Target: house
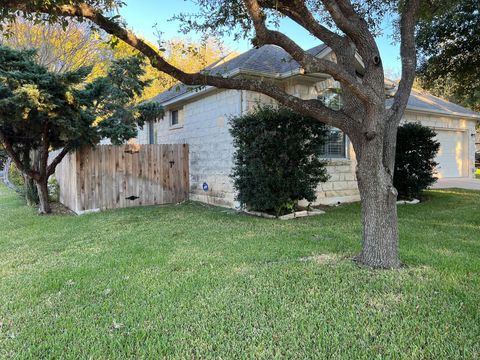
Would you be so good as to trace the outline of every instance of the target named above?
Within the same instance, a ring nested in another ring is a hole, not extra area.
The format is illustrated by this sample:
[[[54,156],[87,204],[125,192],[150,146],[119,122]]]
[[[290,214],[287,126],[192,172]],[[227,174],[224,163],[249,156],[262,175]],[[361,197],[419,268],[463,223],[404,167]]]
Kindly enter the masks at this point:
[[[230,176],[234,150],[228,126],[232,118],[250,111],[258,104],[275,104],[275,100],[256,92],[241,90],[225,90],[212,87],[193,87],[180,84],[152,99],[162,104],[166,111],[164,118],[156,123],[150,124],[140,131],[138,137],[138,143],[188,143],[190,147],[190,199],[227,207],[236,207],[235,193]],[[437,160],[439,177],[474,177],[475,125],[480,118],[479,114],[426,93],[413,89],[403,121],[418,122],[431,127],[436,131],[441,145]],[[209,67],[208,71],[231,77],[246,77],[273,80],[288,92],[305,99],[333,97],[335,92],[331,90],[339,85],[327,74],[302,74],[300,67],[282,48],[274,45],[266,45],[260,48],[250,50],[232,59],[225,59]],[[359,194],[355,174],[356,163],[353,148],[346,136],[339,129],[332,129],[323,155],[328,161],[328,170],[331,177],[328,182],[319,184],[317,203],[328,204],[359,200]],[[307,51],[318,57],[334,59],[334,55],[328,47],[321,45]],[[361,72],[361,61],[358,59],[358,67]],[[386,100],[387,107],[392,100]]]

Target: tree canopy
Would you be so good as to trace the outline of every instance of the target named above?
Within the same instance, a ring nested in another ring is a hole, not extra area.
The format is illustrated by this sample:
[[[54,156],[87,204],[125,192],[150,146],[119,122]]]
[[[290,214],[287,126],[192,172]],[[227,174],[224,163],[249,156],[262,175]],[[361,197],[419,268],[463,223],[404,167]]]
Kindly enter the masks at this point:
[[[480,111],[480,78],[478,74],[480,67],[480,0],[451,0],[438,4],[434,11],[425,15],[418,25],[417,40],[420,57],[418,72],[421,85],[436,95],[443,97],[476,111]]]
[[[4,24],[3,28],[0,32],[0,44],[19,50],[36,49],[36,62],[45,66],[51,71],[59,73],[76,70],[85,66],[93,66],[90,76],[92,78],[103,75],[111,57],[111,50],[105,43],[107,37],[102,38],[100,33],[92,30],[91,26],[85,22],[81,23],[72,18],[65,24],[31,21],[17,16],[14,22]]]
[[[105,75],[112,60],[136,56],[142,53],[121,42],[116,41],[114,37],[106,33],[102,30],[92,29],[92,24],[86,21],[80,22],[74,18],[62,23],[43,21],[16,16],[12,22],[4,22],[3,27],[0,31],[0,44],[19,50],[36,49],[36,61],[54,72],[63,72],[76,70],[84,66],[93,66],[88,78],[88,82]],[[210,38],[200,41],[194,41],[187,38],[175,38],[161,40],[161,46],[168,61],[181,69],[191,72],[196,72],[225,56],[230,51],[218,40]],[[137,99],[138,103],[152,98],[175,84],[177,80],[170,76],[157,70],[148,62],[143,62],[145,72],[141,79],[150,82],[143,92]],[[156,45],[148,44],[156,48]]]

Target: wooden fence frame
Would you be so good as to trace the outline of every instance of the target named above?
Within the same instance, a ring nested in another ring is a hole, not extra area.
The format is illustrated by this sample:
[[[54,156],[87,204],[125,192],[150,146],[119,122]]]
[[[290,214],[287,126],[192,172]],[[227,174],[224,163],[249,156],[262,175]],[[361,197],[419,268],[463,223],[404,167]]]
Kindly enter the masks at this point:
[[[189,192],[189,148],[187,144],[163,144],[145,145],[133,144],[120,146],[108,145],[99,145],[94,148],[86,147],[66,156],[58,166],[55,173],[60,189],[60,202],[78,214],[94,211],[135,206],[153,205],[177,203],[187,200]]]

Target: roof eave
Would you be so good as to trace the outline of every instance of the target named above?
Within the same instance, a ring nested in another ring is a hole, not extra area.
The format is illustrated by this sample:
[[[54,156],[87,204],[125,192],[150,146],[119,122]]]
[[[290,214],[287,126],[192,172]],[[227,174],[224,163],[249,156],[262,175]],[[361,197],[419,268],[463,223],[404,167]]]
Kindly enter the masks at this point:
[[[425,114],[434,114],[452,117],[459,118],[467,118],[473,120],[480,121],[480,115],[461,113],[453,112],[449,112],[438,110],[425,109],[417,107],[409,106],[407,105],[406,111]],[[390,109],[390,106],[386,107]]]
[[[202,89],[198,90],[187,91],[189,92],[174,97],[169,99],[168,100],[161,103],[162,106],[167,107],[183,101],[189,100],[198,96],[206,94],[213,91],[218,89],[212,86],[206,86]]]

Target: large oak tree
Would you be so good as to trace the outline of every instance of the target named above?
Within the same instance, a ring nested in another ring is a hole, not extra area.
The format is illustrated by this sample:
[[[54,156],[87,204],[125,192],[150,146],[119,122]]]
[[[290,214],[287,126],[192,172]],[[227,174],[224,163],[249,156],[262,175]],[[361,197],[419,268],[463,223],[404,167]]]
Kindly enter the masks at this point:
[[[354,147],[358,162],[357,175],[361,199],[363,234],[362,250],[357,259],[360,263],[377,268],[395,268],[399,266],[397,212],[396,206],[397,192],[393,185],[393,176],[397,128],[405,110],[415,75],[416,60],[415,41],[416,14],[420,7],[420,0],[320,0],[202,0],[198,2],[206,18],[204,22],[188,21],[187,25],[198,29],[202,27],[232,30],[238,29],[247,36],[251,35],[254,45],[275,44],[286,50],[301,66],[305,74],[314,73],[325,73],[331,75],[340,85],[344,103],[340,110],[332,110],[317,100],[305,100],[287,93],[275,83],[262,79],[228,78],[213,74],[199,73],[186,73],[167,61],[161,53],[130,31],[110,10],[120,4],[113,0],[3,0],[1,12],[4,18],[13,17],[16,11],[32,17],[49,15],[51,21],[61,20],[63,16],[89,20],[108,33],[116,36],[148,57],[155,68],[172,76],[185,84],[256,91],[267,95],[296,111],[342,130],[348,135]],[[402,77],[390,108],[385,108],[384,71],[382,60],[375,39],[375,32],[379,27],[381,16],[387,11],[391,11],[398,15],[398,28],[401,53]],[[317,58],[306,52],[291,38],[275,26],[279,17],[286,17],[294,21],[332,49],[336,56],[336,62]],[[364,66],[363,72],[358,73],[354,63],[358,55]]]

